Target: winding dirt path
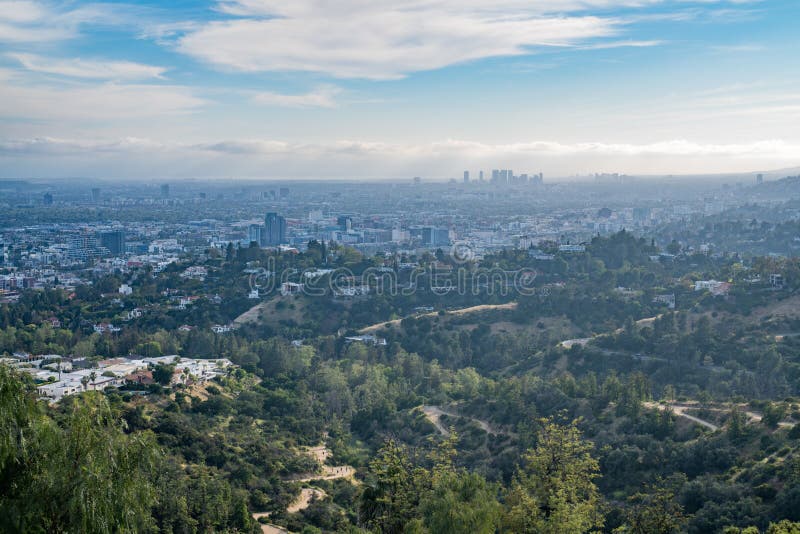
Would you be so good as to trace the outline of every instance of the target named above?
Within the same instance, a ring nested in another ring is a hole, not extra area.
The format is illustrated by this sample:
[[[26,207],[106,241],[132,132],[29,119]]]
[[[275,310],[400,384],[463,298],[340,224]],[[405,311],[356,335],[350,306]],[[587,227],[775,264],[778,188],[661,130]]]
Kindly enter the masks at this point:
[[[674,404],[661,404],[649,401],[651,402],[644,402],[643,406],[650,409],[656,409],[662,411],[671,411],[677,415],[709,429],[713,432],[719,430],[719,426],[707,421],[686,413],[686,409],[694,409],[698,406]]]
[[[420,408],[426,417],[436,428],[442,435],[446,437],[450,434],[449,430],[441,421],[441,416],[446,415],[452,417],[461,417],[472,421],[478,425],[482,430],[488,434],[499,435],[509,435],[509,433],[498,430],[494,428],[486,421],[471,417],[461,415],[455,412],[444,409],[439,406],[429,405],[425,405]]]
[[[320,500],[326,497],[328,495],[323,491],[316,488],[303,488],[300,495],[287,507],[287,513],[296,513],[308,508],[313,500]]]

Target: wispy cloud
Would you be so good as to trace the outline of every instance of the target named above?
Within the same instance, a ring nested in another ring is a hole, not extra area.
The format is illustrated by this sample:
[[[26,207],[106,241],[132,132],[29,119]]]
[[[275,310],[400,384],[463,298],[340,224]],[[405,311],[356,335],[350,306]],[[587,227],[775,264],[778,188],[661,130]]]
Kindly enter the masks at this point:
[[[38,55],[23,53],[10,53],[6,55],[17,61],[29,71],[79,78],[114,80],[136,80],[152,78],[162,78],[167,68],[126,61],[85,60],[80,58],[58,59],[42,57]]]
[[[285,107],[306,108],[316,107],[319,108],[333,108],[337,106],[336,97],[342,92],[341,88],[330,85],[325,85],[303,94],[285,94],[273,92],[260,92],[254,95],[251,100],[256,104],[260,105]]]
[[[665,41],[659,40],[625,40],[621,41],[613,41],[590,44],[575,47],[582,50],[595,50],[612,49],[629,47],[636,48],[640,48],[657,46],[665,44]]]
[[[742,43],[744,44],[724,45],[717,45],[710,47],[715,51],[719,52],[732,53],[737,53],[758,52],[766,50],[765,45],[750,43]]]
[[[137,119],[190,113],[198,110],[206,104],[205,100],[195,95],[193,90],[184,86],[119,83],[110,82],[98,84],[73,84],[67,85],[31,84],[12,78],[11,82],[0,85],[0,117],[21,120],[49,121],[68,120],[76,124],[86,121]]]

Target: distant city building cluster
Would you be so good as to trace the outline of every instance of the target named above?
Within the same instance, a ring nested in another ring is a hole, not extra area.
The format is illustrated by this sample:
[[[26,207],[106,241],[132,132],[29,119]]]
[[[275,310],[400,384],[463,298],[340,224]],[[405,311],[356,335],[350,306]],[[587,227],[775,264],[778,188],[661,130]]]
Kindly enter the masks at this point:
[[[117,296],[129,296],[141,272],[160,273],[178,263],[204,258],[212,251],[226,255],[230,248],[256,247],[286,252],[303,252],[311,242],[345,245],[364,254],[398,258],[453,253],[461,261],[477,260],[498,250],[525,249],[532,258],[551,262],[555,252],[578,255],[590,238],[627,229],[645,233],[668,224],[681,224],[702,217],[713,217],[742,205],[784,202],[785,194],[780,182],[765,181],[762,174],[728,183],[699,185],[688,184],[665,191],[664,186],[620,174],[597,174],[592,180],[574,184],[544,184],[542,173],[516,174],[510,169],[493,169],[490,173],[463,171],[463,183],[428,183],[417,177],[410,183],[295,183],[292,187],[243,182],[232,184],[175,183],[169,184],[105,184],[75,188],[71,184],[14,182],[0,190],[0,208],[7,219],[0,233],[0,302],[13,302],[24,288],[60,287],[71,291],[99,275],[114,274],[124,280]],[[183,267],[178,276],[202,282],[209,276],[204,266]],[[709,255],[718,248],[711,237],[686,249]],[[60,222],[45,222],[35,214],[56,208],[65,212]],[[111,221],[96,214],[107,207],[114,216]],[[192,306],[191,294],[183,302],[176,299],[174,306]],[[360,297],[357,291],[349,288],[340,298]],[[614,198],[610,205],[598,207],[597,198]],[[766,254],[785,255],[785,250],[766,250]],[[289,294],[297,289],[287,285],[283,290]],[[672,257],[667,250],[656,259]],[[256,289],[249,298],[262,298]],[[788,177],[786,188],[797,179]]]

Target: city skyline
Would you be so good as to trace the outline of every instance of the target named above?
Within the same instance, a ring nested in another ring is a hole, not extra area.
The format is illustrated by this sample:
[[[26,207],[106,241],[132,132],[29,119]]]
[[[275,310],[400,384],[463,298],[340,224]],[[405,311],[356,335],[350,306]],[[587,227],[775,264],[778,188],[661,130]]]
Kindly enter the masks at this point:
[[[0,178],[129,178],[394,179],[460,177],[463,170],[510,168],[557,178],[601,172],[640,174],[741,173],[795,167],[800,163],[800,137],[794,127],[800,111],[793,21],[800,10],[792,1],[724,0],[550,0],[534,2],[415,2],[399,7],[386,2],[344,2],[332,7],[313,0],[302,0],[285,5],[265,0],[234,0],[202,3],[111,3],[0,1]]]

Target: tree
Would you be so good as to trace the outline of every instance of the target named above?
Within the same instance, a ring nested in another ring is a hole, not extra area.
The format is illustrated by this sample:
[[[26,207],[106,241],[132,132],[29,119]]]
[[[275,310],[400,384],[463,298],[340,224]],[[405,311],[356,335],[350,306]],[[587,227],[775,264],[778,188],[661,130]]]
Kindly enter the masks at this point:
[[[516,533],[567,534],[578,534],[602,527],[603,519],[599,492],[593,481],[599,476],[599,464],[591,455],[592,443],[582,440],[576,420],[565,426],[558,425],[551,419],[543,419],[537,437],[537,446],[524,454],[524,465],[517,471],[506,499],[508,508],[505,519],[505,528]]]
[[[359,521],[365,528],[386,534],[394,534],[403,532],[406,524],[415,518],[420,496],[420,483],[421,471],[413,469],[407,449],[393,440],[388,440],[378,452],[376,457],[370,462],[370,470],[374,477],[373,481],[366,485],[360,496],[358,509]]]
[[[681,251],[681,245],[677,241],[673,239],[667,246],[666,249],[669,254],[676,255]]]
[[[745,414],[735,405],[730,412],[727,433],[731,440],[735,441],[745,436],[747,432],[746,426],[747,424],[747,420]]]
[[[424,525],[434,534],[458,534],[463,533],[492,534],[496,531],[501,515],[501,508],[496,498],[496,489],[488,484],[484,478],[477,474],[459,471],[457,472],[448,472],[434,482],[432,489],[423,502],[421,508]]]
[[[645,492],[637,493],[629,498],[630,504],[625,514],[626,520],[623,526],[614,530],[615,534],[671,534],[679,532],[685,520],[682,506],[676,502],[674,493],[672,489],[659,480]]]
[[[160,363],[153,368],[153,378],[155,381],[163,386],[168,386],[171,382],[174,371],[174,366]]]
[[[148,432],[125,434],[122,422],[113,414],[106,398],[95,393],[69,398],[66,407],[66,415],[57,422],[42,412],[34,401],[35,389],[17,375],[0,366],[0,510],[0,532],[75,532],[100,533],[149,531],[152,525],[151,509],[155,503],[155,491],[152,482],[161,456],[153,435]]]
[[[764,408],[762,420],[765,426],[772,428],[776,428],[785,415],[785,405],[782,403],[767,403]]]

